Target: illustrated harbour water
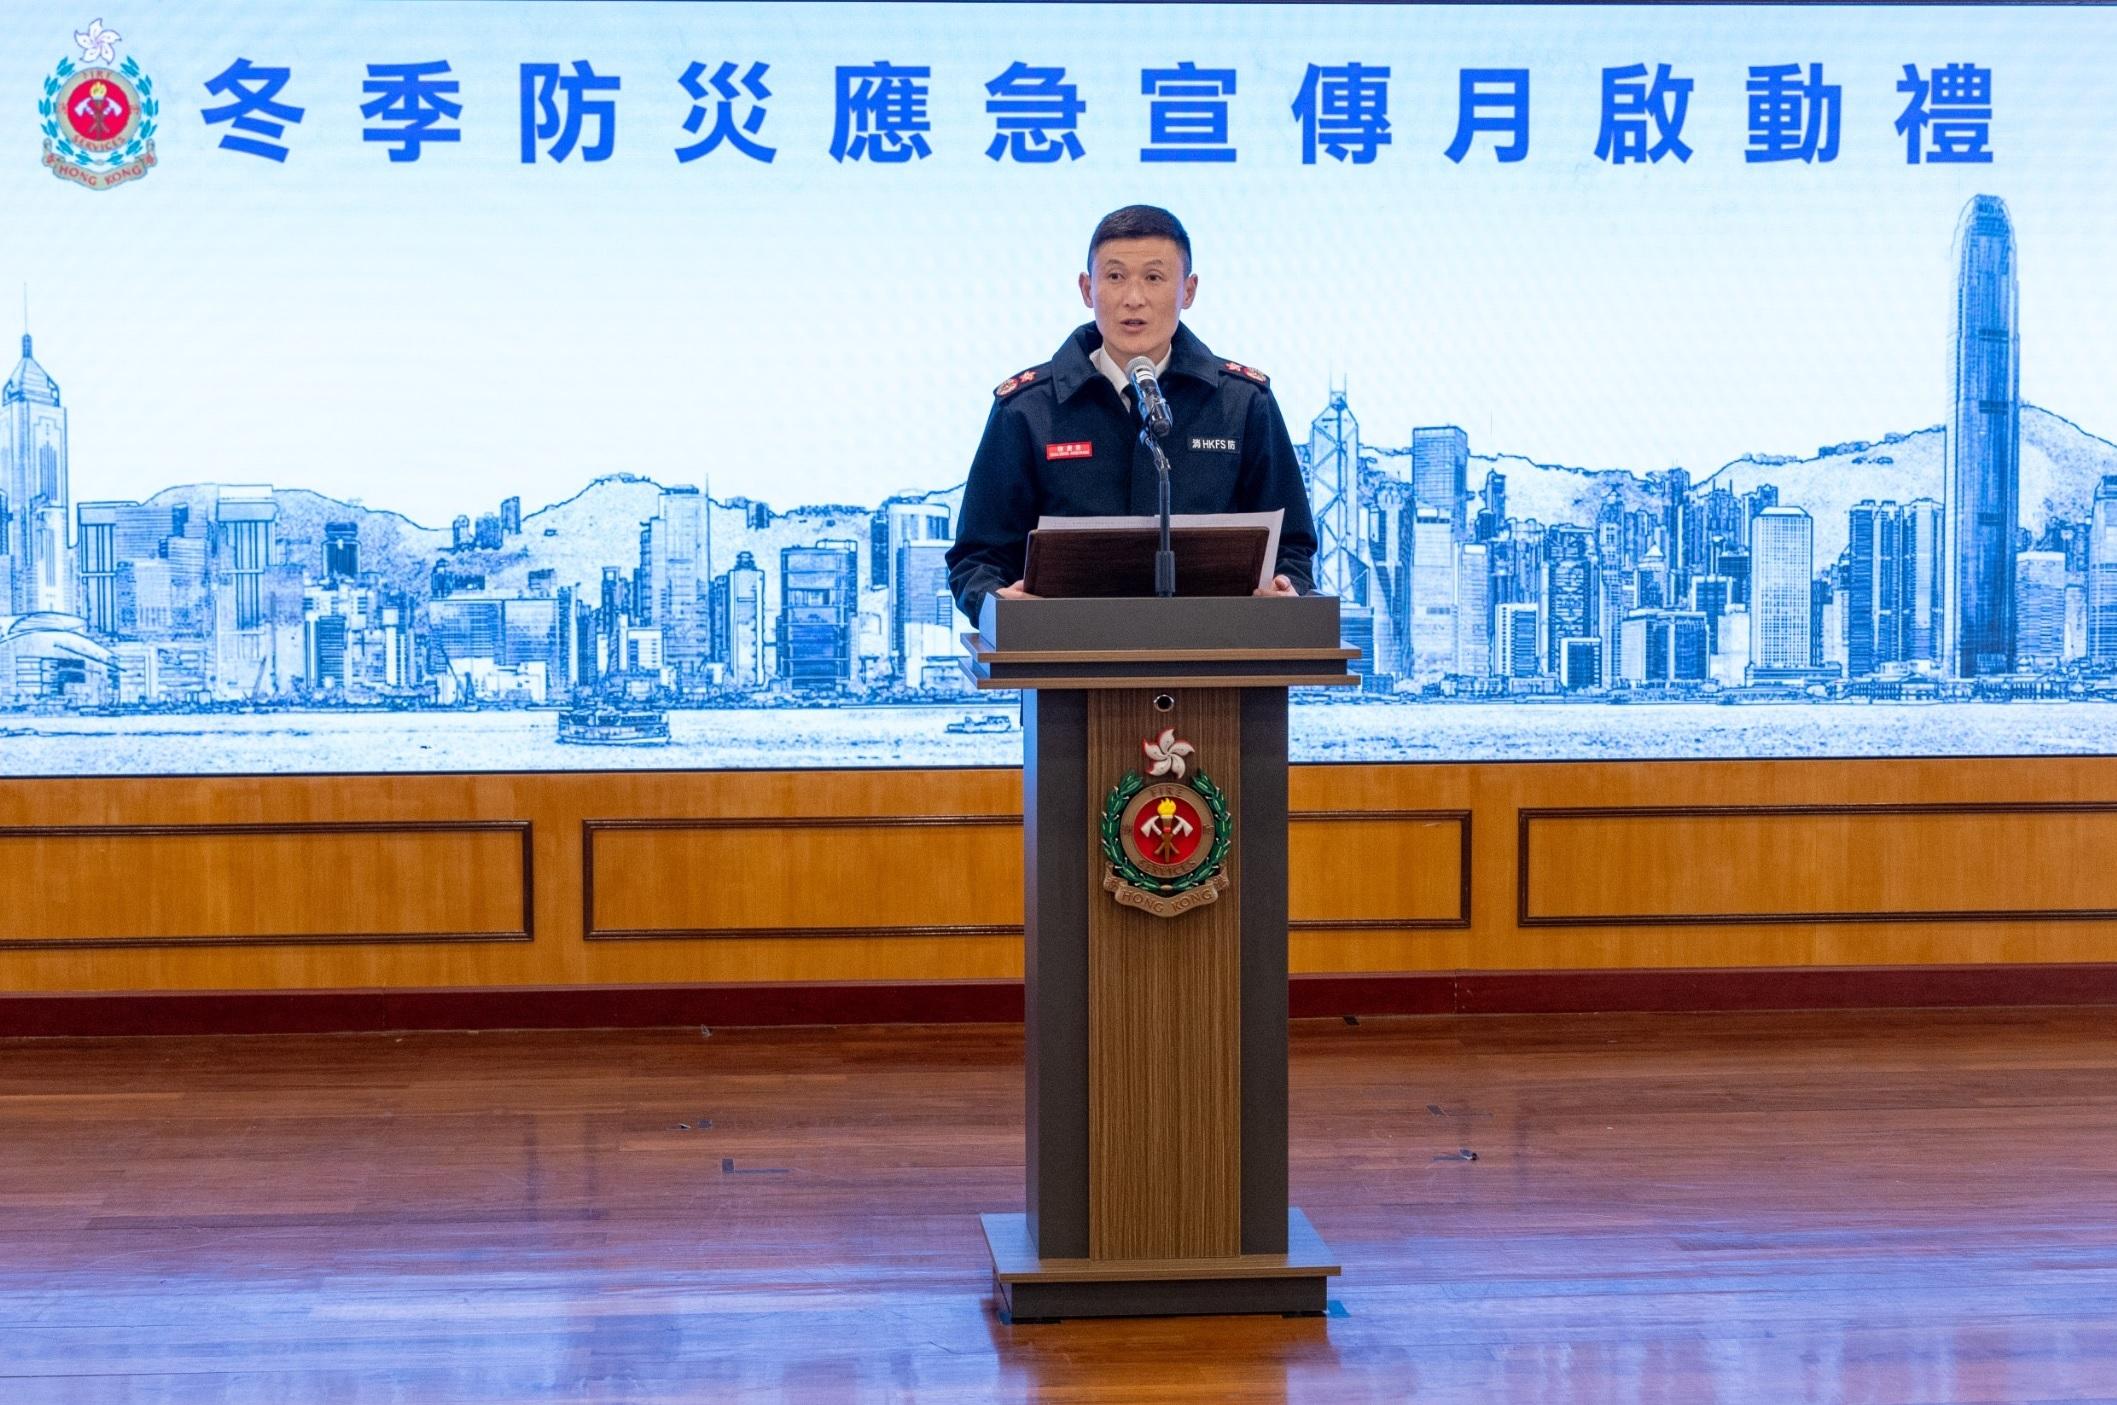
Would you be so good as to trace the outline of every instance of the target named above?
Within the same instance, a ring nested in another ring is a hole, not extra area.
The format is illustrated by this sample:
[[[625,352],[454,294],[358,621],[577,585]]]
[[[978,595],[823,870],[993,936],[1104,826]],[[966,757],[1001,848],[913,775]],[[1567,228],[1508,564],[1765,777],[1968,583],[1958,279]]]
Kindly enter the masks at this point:
[[[668,745],[621,749],[560,744],[556,709],[405,712],[335,710],[0,719],[0,776],[468,771],[1013,766],[1022,761],[1022,732],[951,726],[1013,710],[977,698],[961,703],[902,706],[671,710]],[[1786,704],[1644,703],[1629,705],[1365,701],[1294,704],[1290,747],[1296,764],[1766,758],[1947,755],[2000,757],[2117,753],[2117,705],[2091,701]]]

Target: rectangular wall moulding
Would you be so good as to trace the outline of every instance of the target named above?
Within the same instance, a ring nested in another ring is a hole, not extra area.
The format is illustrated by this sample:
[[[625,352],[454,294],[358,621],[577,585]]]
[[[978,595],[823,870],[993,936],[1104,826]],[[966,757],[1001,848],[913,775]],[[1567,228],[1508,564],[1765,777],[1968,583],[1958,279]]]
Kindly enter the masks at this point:
[[[1022,931],[1021,820],[1016,814],[757,816],[654,820],[589,820],[583,823],[584,935],[591,941],[781,937],[1018,936]]]
[[[280,823],[168,826],[25,826],[0,828],[0,868],[25,900],[0,908],[0,951],[74,948],[385,944],[530,941],[533,935],[531,825],[516,821]]]
[[[2117,874],[2105,861],[2117,843],[2117,804],[2094,802],[1525,809],[1519,812],[1518,922],[1524,927],[2090,920],[2117,920]]]
[[[588,820],[583,825],[583,930],[590,941],[772,937],[1017,936],[1021,933],[1020,819],[1013,814],[772,817],[763,815],[661,820]],[[1470,813],[1466,811],[1303,811],[1290,816],[1291,924],[1295,931],[1460,928],[1470,925]]]
[[[1468,810],[1350,810],[1346,811],[1296,811],[1289,816],[1289,927],[1295,932],[1467,928],[1471,922],[1472,816]]]

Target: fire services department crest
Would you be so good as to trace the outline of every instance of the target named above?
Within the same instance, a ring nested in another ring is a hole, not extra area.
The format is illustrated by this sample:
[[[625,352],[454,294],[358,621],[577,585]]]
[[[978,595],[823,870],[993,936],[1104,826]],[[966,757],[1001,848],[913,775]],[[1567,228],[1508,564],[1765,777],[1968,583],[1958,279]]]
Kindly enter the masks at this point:
[[[141,177],[157,164],[154,138],[159,107],[152,80],[131,55],[118,62],[119,34],[97,19],[73,37],[82,52],[79,63],[63,57],[45,81],[38,107],[43,135],[43,164],[57,176],[93,190],[105,190]]]
[[[1131,772],[1113,788],[1105,804],[1099,831],[1106,867],[1104,886],[1121,905],[1138,907],[1159,917],[1170,917],[1216,901],[1230,883],[1225,868],[1234,833],[1225,793],[1192,761],[1196,749],[1167,728],[1158,737],[1142,742],[1146,768]]]

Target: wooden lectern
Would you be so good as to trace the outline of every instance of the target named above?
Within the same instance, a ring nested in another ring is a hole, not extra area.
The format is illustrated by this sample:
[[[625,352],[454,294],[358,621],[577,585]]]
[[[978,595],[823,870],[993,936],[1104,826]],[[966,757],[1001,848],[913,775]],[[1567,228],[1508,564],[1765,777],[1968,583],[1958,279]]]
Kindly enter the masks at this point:
[[[983,1215],[1000,1310],[1012,1319],[1223,1313],[1323,1313],[1336,1264],[1302,1212],[1287,1203],[1287,688],[1351,683],[1335,597],[988,600],[966,665],[980,689],[1021,689],[1025,745],[1026,1214]],[[1207,846],[1226,838],[1216,878],[1206,881]]]

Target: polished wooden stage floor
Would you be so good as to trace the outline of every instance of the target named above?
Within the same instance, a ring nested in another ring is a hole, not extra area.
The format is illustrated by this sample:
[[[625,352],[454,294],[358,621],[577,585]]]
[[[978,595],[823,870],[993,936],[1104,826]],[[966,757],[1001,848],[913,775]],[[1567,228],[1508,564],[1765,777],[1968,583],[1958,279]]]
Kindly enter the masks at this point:
[[[0,1042],[0,1402],[211,1401],[1289,1401],[1996,1402],[2117,1400],[2117,1020],[2108,1010],[1469,1018],[1297,1023],[1293,1044],[1293,1193],[1345,1263],[1332,1317],[1004,1325],[994,1317],[977,1212],[1021,1205],[1020,1030],[982,1026]]]

